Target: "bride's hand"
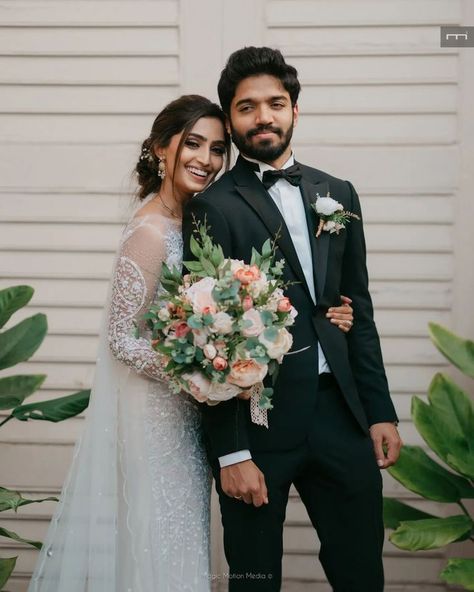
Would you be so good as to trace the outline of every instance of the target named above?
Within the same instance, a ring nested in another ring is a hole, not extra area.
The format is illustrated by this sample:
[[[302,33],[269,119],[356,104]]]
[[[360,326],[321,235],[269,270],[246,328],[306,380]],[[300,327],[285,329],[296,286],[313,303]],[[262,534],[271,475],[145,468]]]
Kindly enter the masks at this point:
[[[351,299],[345,296],[341,295],[341,300],[343,303],[341,306],[329,308],[326,317],[330,319],[330,322],[334,324],[342,331],[346,333],[349,332],[352,327],[354,321],[353,310],[350,305],[352,301]]]

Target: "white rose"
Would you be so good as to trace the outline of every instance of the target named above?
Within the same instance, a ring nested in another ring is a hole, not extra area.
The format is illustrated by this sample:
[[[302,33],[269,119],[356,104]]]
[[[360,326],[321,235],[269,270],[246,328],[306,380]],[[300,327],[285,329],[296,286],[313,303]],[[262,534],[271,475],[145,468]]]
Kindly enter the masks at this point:
[[[222,335],[227,334],[232,332],[233,321],[231,316],[226,313],[221,311],[214,315],[214,320],[211,327],[212,331]]]
[[[193,308],[193,313],[203,313],[208,311],[208,309],[215,310],[216,306],[216,303],[213,298],[212,292],[216,284],[215,278],[205,277],[194,284],[185,290],[185,294]]]
[[[265,327],[261,319],[261,315],[255,308],[251,308],[242,315],[242,320],[246,322],[246,324],[251,323],[249,326],[245,326],[242,330],[242,334],[246,337],[257,337],[264,331]]]
[[[204,354],[207,359],[212,360],[216,357],[217,353],[217,350],[213,344],[208,343],[204,346],[203,350]]]
[[[223,383],[212,382],[210,389],[207,396],[210,401],[223,401],[228,400],[236,396],[240,393],[241,389],[237,386],[233,384],[227,382]]]
[[[267,280],[265,272],[260,272],[260,276],[259,279],[252,281],[247,287],[248,291],[253,298],[258,298],[263,291],[267,288]]]
[[[159,310],[158,315],[157,315],[160,320],[164,322],[168,321],[170,319],[170,315],[169,310],[165,307],[164,307]]]
[[[323,226],[323,230],[333,232],[335,231],[336,223],[333,221],[327,221]]]
[[[319,214],[328,216],[333,214],[337,211],[342,211],[343,207],[340,203],[333,199],[329,197],[319,197],[316,201],[316,210]]]
[[[198,347],[203,348],[207,343],[209,335],[206,329],[193,329],[192,332],[194,336],[194,344]]]
[[[285,329],[280,329],[277,337],[275,341],[271,341],[266,339],[263,334],[259,337],[259,341],[266,347],[268,356],[272,359],[276,359],[280,364],[284,354],[288,352],[291,348],[293,342],[293,338],[290,332]]]

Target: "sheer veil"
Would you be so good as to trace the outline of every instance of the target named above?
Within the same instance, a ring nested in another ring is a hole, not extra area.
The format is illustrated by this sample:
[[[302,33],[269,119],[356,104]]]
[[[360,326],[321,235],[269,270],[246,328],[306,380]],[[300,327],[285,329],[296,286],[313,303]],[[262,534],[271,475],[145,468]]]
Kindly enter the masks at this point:
[[[157,574],[153,573],[151,546],[150,518],[152,507],[150,479],[148,463],[140,461],[146,458],[146,453],[143,423],[149,379],[144,378],[113,357],[108,344],[108,313],[110,309],[112,289],[110,285],[102,322],[94,382],[82,436],[76,445],[71,466],[32,577],[28,592],[157,592]]]

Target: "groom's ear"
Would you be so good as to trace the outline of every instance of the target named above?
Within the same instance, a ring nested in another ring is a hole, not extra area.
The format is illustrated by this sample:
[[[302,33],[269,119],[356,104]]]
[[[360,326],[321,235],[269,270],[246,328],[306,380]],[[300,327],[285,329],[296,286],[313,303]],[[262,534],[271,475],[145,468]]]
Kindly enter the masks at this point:
[[[296,104],[292,107],[293,111],[294,121],[294,125],[296,126],[299,116],[299,107],[297,103],[294,103]]]
[[[227,114],[225,117],[225,127],[228,134],[231,135],[231,129],[230,118]]]

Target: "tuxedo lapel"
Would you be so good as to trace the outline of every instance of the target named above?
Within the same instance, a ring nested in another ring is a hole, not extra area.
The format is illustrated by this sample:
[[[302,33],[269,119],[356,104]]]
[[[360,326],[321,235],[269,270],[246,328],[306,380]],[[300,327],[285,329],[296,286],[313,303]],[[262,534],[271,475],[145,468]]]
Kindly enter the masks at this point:
[[[271,236],[275,239],[278,245],[283,253],[288,264],[309,293],[309,289],[299,260],[289,232],[283,217],[273,200],[255,174],[240,156],[235,166],[232,171],[236,185],[236,189],[242,197],[256,213],[266,227]]]
[[[317,194],[322,197],[327,195],[329,188],[328,182],[315,183],[307,178],[303,175],[301,183],[301,191],[304,202],[313,260],[313,269],[317,299],[320,300],[324,291],[328,261],[329,243],[329,232],[322,232],[320,236],[316,239],[316,232],[319,222],[319,217],[310,205],[316,203]]]

